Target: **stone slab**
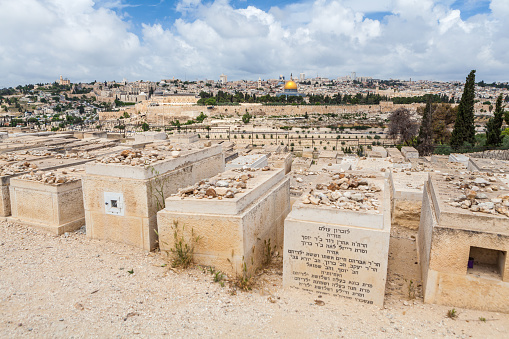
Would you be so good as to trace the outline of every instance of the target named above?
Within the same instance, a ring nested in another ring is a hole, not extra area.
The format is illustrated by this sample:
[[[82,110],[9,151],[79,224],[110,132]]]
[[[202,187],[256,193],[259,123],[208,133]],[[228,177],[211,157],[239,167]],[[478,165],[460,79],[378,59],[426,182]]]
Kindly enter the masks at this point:
[[[135,143],[151,142],[156,141],[163,140],[167,139],[167,136],[165,132],[141,132],[143,133],[139,133],[135,134]]]
[[[230,162],[230,163],[226,164],[226,169],[241,168],[262,168],[268,165],[268,157],[264,154],[251,154],[249,155],[240,156]]]
[[[157,176],[159,174],[168,172],[190,164],[222,153],[221,145],[215,145],[201,149],[186,151],[181,153],[182,155],[176,158],[172,158],[157,162],[148,167],[129,166],[113,163],[107,164],[89,162],[86,167],[86,173],[92,175],[99,175],[111,177],[126,178],[143,180]]]
[[[407,161],[410,159],[419,158],[419,156],[418,152],[414,147],[404,146],[401,149],[401,154],[404,156]]]
[[[247,188],[244,193],[237,193],[234,198],[224,199],[222,201],[205,199],[187,198],[183,199],[177,196],[166,198],[166,210],[169,211],[183,213],[204,213],[215,214],[234,215],[238,214],[248,206],[265,194],[265,192],[283,179],[285,175],[285,169],[276,169],[276,170],[261,172],[256,172],[256,176],[248,181]],[[220,175],[223,177],[236,173],[231,171],[226,171]]]
[[[328,295],[383,307],[387,269],[390,231],[391,226],[390,207],[390,193],[387,181],[383,191],[382,211],[378,214],[373,213],[339,210],[327,207],[305,205],[300,202],[295,203],[291,212],[285,221],[285,235],[283,261],[283,288],[296,289],[309,292],[313,294]]]

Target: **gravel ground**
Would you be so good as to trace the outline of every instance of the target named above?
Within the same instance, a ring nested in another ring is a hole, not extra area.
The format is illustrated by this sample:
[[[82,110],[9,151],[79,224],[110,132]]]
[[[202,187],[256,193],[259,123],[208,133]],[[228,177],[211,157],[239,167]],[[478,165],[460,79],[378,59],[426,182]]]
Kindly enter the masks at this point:
[[[419,293],[420,275],[416,259],[414,233],[408,230],[392,231],[385,309],[343,300],[339,300],[282,290],[282,266],[280,258],[274,258],[273,264],[254,279],[255,284],[251,292],[232,291],[227,280],[223,288],[207,270],[197,267],[182,271],[170,269],[164,254],[148,253],[125,245],[89,239],[80,231],[64,236],[55,236],[22,226],[0,221],[0,338],[27,337],[163,337],[264,337],[427,338],[438,337],[461,338],[507,338],[509,331],[509,315],[491,312],[457,309],[458,316],[455,321],[445,316],[451,307],[423,304]],[[408,286],[411,279],[415,287],[416,299],[408,299]]]

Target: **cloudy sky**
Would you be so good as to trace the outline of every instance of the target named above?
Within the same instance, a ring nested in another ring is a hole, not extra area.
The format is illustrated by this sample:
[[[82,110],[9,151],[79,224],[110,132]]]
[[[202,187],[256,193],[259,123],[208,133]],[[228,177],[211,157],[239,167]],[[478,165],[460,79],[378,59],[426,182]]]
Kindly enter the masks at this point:
[[[304,72],[307,77],[322,76],[334,78],[356,71],[357,75],[384,78],[447,80],[463,80],[471,69],[477,69],[477,80],[494,81],[509,81],[509,0],[317,0],[311,1],[229,0],[144,0],[0,0],[0,87],[42,82],[52,82],[62,75],[74,82],[114,80],[157,80],[175,77],[188,80],[217,79],[222,72],[230,79],[265,79]]]

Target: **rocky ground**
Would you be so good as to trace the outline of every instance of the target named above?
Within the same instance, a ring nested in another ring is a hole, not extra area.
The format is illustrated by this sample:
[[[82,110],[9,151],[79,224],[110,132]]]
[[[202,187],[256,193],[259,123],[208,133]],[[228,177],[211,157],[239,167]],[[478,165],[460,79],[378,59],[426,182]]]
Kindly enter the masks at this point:
[[[491,312],[457,309],[456,320],[448,318],[447,313],[452,307],[423,304],[420,291],[420,278],[415,249],[415,231],[393,228],[391,242],[385,309],[351,302],[282,290],[282,266],[280,258],[274,258],[272,265],[255,277],[253,289],[249,292],[232,289],[226,280],[223,287],[207,269],[196,267],[182,271],[170,269],[165,255],[161,253],[146,253],[139,249],[116,243],[87,239],[83,231],[61,236],[53,236],[27,227],[0,222],[0,338],[27,337],[218,337],[269,337],[424,338],[440,337],[457,338],[504,338],[509,332],[509,315]]]

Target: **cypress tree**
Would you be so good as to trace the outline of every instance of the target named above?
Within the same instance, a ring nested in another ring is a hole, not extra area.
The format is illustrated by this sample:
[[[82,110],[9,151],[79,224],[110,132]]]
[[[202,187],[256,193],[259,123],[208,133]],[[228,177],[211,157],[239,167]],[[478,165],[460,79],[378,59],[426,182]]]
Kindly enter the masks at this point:
[[[466,142],[475,145],[474,107],[475,91],[475,70],[472,70],[467,77],[462,96],[459,105],[455,123],[451,138],[451,145],[456,149],[462,146]]]
[[[487,129],[486,134],[487,139],[485,144],[488,146],[497,146],[502,143],[501,128],[503,122],[503,118],[504,114],[502,106],[502,94],[497,99],[494,115],[492,118],[490,118],[486,126]]]
[[[431,97],[429,97],[423,114],[421,125],[419,130],[418,139],[418,144],[417,148],[420,156],[427,156],[432,153],[434,148],[433,143],[433,129],[432,122],[433,122],[432,118],[433,112],[432,113],[433,108],[432,104]]]

